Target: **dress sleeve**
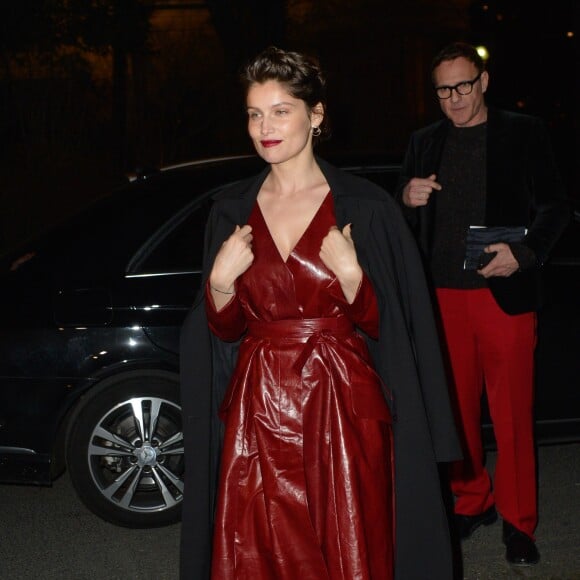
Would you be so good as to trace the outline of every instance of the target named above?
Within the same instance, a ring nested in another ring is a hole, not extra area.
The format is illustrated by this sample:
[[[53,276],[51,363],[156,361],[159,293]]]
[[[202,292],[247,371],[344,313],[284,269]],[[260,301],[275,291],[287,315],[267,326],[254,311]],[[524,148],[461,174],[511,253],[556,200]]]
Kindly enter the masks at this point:
[[[208,280],[205,290],[205,299],[207,318],[209,327],[213,334],[222,340],[228,342],[232,342],[238,340],[246,329],[246,321],[240,301],[235,293],[230,300],[220,311],[216,311]]]
[[[363,276],[353,303],[351,305],[344,299],[344,309],[345,313],[351,321],[373,339],[378,339],[379,317],[378,305],[374,289],[370,280],[363,270]]]

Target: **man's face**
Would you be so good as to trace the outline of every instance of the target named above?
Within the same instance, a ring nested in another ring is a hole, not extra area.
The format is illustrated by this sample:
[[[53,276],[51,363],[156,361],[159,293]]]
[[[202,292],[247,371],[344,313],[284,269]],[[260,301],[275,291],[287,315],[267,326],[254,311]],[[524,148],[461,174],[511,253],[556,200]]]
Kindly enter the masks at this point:
[[[441,62],[433,71],[433,77],[435,89],[443,87],[459,87],[460,92],[466,92],[471,85],[471,93],[462,96],[455,88],[451,91],[451,97],[444,99],[439,99],[439,103],[443,112],[452,122],[457,127],[468,127],[477,125],[487,121],[487,109],[485,105],[484,97],[488,84],[488,74],[485,70],[478,79],[477,67],[466,58],[460,57],[453,60]]]

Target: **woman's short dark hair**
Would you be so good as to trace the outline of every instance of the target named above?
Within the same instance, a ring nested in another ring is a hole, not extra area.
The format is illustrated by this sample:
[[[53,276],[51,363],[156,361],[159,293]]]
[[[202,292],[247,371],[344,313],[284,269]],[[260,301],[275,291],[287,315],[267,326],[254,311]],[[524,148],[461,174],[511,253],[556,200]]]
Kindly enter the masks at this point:
[[[485,63],[474,46],[464,42],[453,42],[442,49],[433,59],[431,65],[431,75],[433,79],[434,70],[443,62],[454,60],[461,57],[465,58],[474,64],[479,74],[481,74],[485,69]]]
[[[310,111],[319,103],[323,103],[324,115],[320,128],[321,132],[319,136],[314,136],[315,141],[329,136],[329,125],[326,107],[326,80],[317,60],[313,57],[296,52],[287,51],[271,46],[260,53],[245,66],[240,76],[243,87],[246,95],[253,84],[262,84],[273,79],[285,85],[290,95],[305,102]]]

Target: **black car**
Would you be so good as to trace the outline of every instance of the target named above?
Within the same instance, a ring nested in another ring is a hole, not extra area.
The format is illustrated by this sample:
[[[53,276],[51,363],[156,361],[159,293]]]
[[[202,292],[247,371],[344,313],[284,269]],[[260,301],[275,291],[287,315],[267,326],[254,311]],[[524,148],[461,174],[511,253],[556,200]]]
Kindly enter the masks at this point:
[[[80,499],[97,515],[116,524],[132,527],[151,527],[173,523],[179,520],[184,474],[178,370],[178,348],[180,325],[199,288],[204,227],[213,194],[226,185],[257,173],[264,165],[258,157],[244,156],[194,162],[142,175],[60,226],[0,259],[0,286],[2,314],[0,321],[0,482],[49,485],[66,467]],[[579,350],[580,306],[580,225],[577,217],[546,269],[549,295],[555,298],[540,314],[540,339],[538,347],[537,430],[540,442],[580,438]],[[328,157],[330,161],[348,171],[367,177],[393,192],[400,166],[386,155],[366,154]]]

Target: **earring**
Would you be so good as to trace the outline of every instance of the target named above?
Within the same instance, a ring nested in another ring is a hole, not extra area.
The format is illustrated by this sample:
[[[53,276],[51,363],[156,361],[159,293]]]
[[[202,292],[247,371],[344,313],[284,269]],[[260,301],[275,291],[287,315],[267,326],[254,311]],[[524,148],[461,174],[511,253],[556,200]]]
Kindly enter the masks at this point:
[[[318,127],[312,127],[312,133],[314,137],[318,137],[321,135],[321,131],[320,127],[316,126]]]

